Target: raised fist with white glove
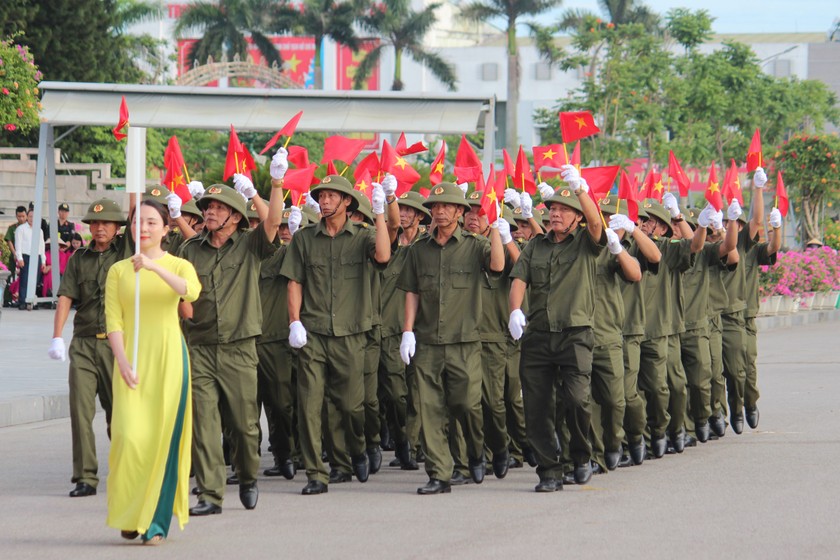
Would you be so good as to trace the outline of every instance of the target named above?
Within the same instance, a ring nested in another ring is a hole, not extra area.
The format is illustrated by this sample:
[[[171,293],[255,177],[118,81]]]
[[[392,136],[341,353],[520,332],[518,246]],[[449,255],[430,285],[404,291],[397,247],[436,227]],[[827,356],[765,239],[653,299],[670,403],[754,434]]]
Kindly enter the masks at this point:
[[[462,183],[458,183],[457,185],[458,187],[462,192],[465,198],[468,189],[468,185],[467,181]]]
[[[296,206],[291,206],[289,216],[287,220],[287,224],[291,235],[294,235],[299,228],[302,221],[302,213],[300,209]]]
[[[675,196],[671,192],[666,192],[663,196],[662,202],[665,209],[668,210],[672,218],[678,218],[680,214],[679,207]]]
[[[752,182],[754,188],[759,189],[763,189],[766,184],[768,179],[763,167],[758,167],[755,171]]]
[[[568,164],[561,167],[561,176],[568,184],[568,185],[577,195],[585,183],[582,179],[578,170],[574,165]],[[588,184],[584,191],[584,192],[588,192]]]
[[[66,361],[66,350],[65,343],[61,337],[56,337],[52,339],[48,353],[48,355],[51,359],[56,360]]]
[[[780,228],[782,224],[782,216],[778,208],[774,207],[771,211],[769,217],[769,223],[771,227],[776,228]]]
[[[515,209],[520,207],[520,193],[512,188],[506,188],[504,192],[504,202],[511,205]]]
[[[307,341],[307,331],[300,321],[293,321],[290,325],[289,343],[291,347],[298,349],[306,345]]]
[[[743,212],[740,204],[737,199],[733,198],[727,210],[727,220],[737,220],[741,216]]]
[[[387,173],[382,181],[381,185],[385,194],[386,198],[394,197],[398,186],[396,177],[393,174]]]
[[[403,362],[407,365],[410,365],[411,359],[415,354],[416,348],[416,340],[413,332],[409,331],[403,332],[400,347],[400,355]]]
[[[524,313],[519,309],[515,309],[510,313],[508,329],[511,335],[514,340],[519,340],[522,336],[527,323]]]
[[[714,218],[717,213],[711,205],[707,203],[707,206],[698,214],[697,220],[699,227],[706,228],[710,225],[714,223]]]
[[[205,190],[202,182],[198,181],[191,181],[187,186],[189,192],[192,197],[196,199],[200,199],[204,194]]]
[[[492,225],[493,228],[498,229],[501,239],[502,243],[506,245],[507,244],[513,242],[510,225],[505,218],[499,217]]]
[[[270,174],[273,180],[278,180],[283,179],[289,167],[288,160],[288,153],[285,148],[281,147],[277,151],[272,158],[270,166]]]
[[[711,224],[712,228],[717,231],[724,229],[723,222],[723,214],[722,210],[720,211],[715,211],[712,207],[712,211]]]
[[[523,191],[520,194],[520,202],[519,206],[521,209],[521,215],[525,220],[529,219],[533,217],[533,201],[529,193]]]
[[[632,234],[634,231],[636,226],[629,217],[621,214],[614,214],[610,217],[609,228],[615,231],[622,230],[628,234]]]
[[[238,173],[233,175],[234,183],[234,187],[247,201],[257,195],[257,191],[252,182],[247,176]]]
[[[175,219],[181,217],[181,212],[182,200],[176,193],[171,193],[166,196],[166,199],[170,218]]]
[[[384,214],[385,202],[386,197],[383,185],[375,184],[372,189],[371,202],[373,212],[375,215],[379,215]]]
[[[552,197],[555,192],[554,188],[542,181],[537,187],[540,193],[542,200],[545,201]]]
[[[306,194],[305,205],[309,207],[313,210],[318,214],[321,213],[319,204],[311,195],[308,191]]]
[[[607,247],[611,254],[616,255],[620,254],[623,250],[620,240],[616,232],[608,228],[605,232],[607,239]]]

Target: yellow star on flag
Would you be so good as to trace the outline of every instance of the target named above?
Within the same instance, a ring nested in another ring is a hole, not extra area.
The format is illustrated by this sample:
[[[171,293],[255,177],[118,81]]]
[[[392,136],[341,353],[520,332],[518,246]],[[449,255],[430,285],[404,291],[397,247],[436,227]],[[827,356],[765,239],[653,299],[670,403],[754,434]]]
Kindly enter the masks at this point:
[[[577,117],[575,120],[576,124],[578,125],[580,130],[586,126],[586,124],[585,119],[582,117]]]
[[[442,173],[444,169],[444,164],[442,163],[438,163],[435,168],[434,171],[435,174],[440,173]]]
[[[400,169],[404,170],[407,163],[402,157],[398,157],[395,163],[396,166],[400,167]]]
[[[714,182],[709,185],[709,192],[711,193],[718,192],[720,191],[718,182]]]
[[[301,60],[297,58],[296,54],[293,54],[291,58],[285,63],[288,68],[292,73],[296,72],[297,68],[297,67],[301,62]]]
[[[661,181],[660,181],[654,184],[654,192],[662,192],[663,190],[663,185]]]
[[[358,183],[358,187],[360,191],[365,192],[368,187],[368,186],[364,180],[362,180]]]
[[[543,159],[546,160],[552,159],[555,154],[556,156],[556,152],[554,152],[550,147],[543,155]]]

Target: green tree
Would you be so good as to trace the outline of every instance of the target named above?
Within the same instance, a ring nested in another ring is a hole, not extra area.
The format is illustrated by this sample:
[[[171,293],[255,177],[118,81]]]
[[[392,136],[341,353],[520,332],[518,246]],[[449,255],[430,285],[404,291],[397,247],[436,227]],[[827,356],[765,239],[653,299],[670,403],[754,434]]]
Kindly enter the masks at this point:
[[[517,143],[518,135],[518,119],[517,112],[519,104],[521,71],[519,52],[516,37],[516,27],[519,20],[527,16],[537,16],[559,5],[562,0],[475,0],[462,8],[461,15],[470,20],[484,22],[496,19],[503,19],[506,25],[507,79],[506,126],[506,144],[509,149],[514,149]]]
[[[362,27],[381,36],[381,43],[370,51],[361,62],[354,78],[354,88],[360,88],[371,72],[378,64],[384,49],[391,46],[394,50],[395,60],[393,80],[391,90],[403,90],[404,86],[402,79],[402,58],[403,54],[426,66],[436,78],[442,82],[451,91],[455,89],[456,77],[452,67],[442,57],[424,47],[423,39],[437,20],[435,12],[442,4],[433,2],[419,12],[412,10],[410,0],[384,0],[382,4],[374,6],[370,13],[361,19]]]
[[[659,31],[660,18],[658,14],[642,3],[635,0],[598,0],[598,4],[606,20],[607,25],[612,24],[613,26],[631,23],[636,24],[641,24],[647,32],[654,32]],[[594,18],[598,24],[602,23],[601,18],[593,12],[581,9],[571,9],[565,11],[557,23],[558,30],[569,31],[577,30],[583,27],[588,29],[588,23]]]

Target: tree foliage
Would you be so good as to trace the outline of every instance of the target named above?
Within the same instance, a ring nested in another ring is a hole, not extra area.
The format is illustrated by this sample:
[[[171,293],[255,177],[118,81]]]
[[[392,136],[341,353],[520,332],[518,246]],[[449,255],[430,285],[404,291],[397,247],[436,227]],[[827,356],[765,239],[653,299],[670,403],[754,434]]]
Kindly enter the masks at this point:
[[[10,40],[0,40],[0,126],[4,135],[16,132],[27,132],[38,125],[38,111],[40,107],[37,85],[41,77],[41,73],[36,66],[27,48],[14,43]]]

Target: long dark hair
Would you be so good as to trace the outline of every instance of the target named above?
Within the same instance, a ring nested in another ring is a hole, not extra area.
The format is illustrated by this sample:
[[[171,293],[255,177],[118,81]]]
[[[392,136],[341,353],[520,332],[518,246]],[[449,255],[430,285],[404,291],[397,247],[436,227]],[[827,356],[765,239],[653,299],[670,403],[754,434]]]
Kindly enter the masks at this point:
[[[156,201],[150,199],[146,199],[141,201],[140,206],[147,206],[152,208],[156,210],[160,216],[162,221],[163,225],[168,227],[169,221],[169,212],[167,207]],[[165,239],[165,237],[161,239],[161,246],[163,246]]]

